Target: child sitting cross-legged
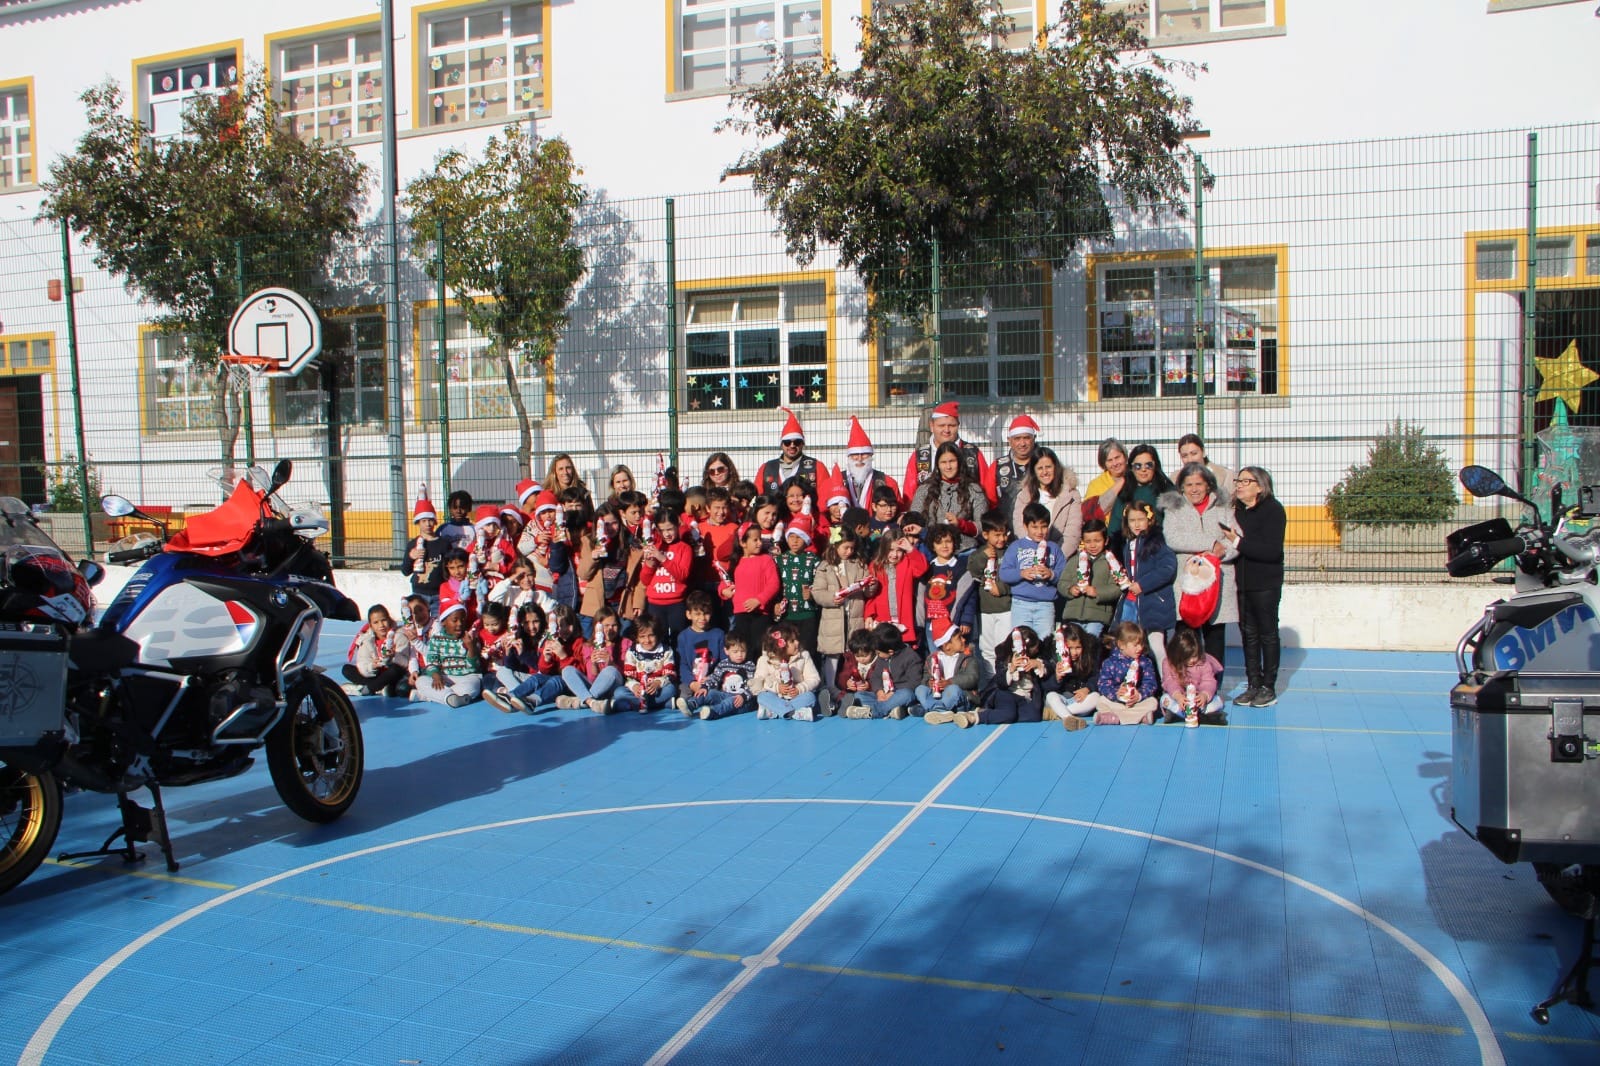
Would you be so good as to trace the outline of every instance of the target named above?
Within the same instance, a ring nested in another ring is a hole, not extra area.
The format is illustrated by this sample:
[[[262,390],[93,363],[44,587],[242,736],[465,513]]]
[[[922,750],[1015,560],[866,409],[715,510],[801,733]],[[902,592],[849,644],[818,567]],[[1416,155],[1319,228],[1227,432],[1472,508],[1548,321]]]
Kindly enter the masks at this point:
[[[547,615],[538,603],[530,601],[518,608],[516,625],[511,644],[495,672],[498,689],[485,684],[484,701],[505,713],[516,711],[532,714],[542,707],[553,706],[557,697],[565,693],[565,685],[559,676],[558,655],[551,651],[547,634]]]
[[[933,648],[924,665],[923,683],[916,688],[916,703],[911,709],[913,714],[922,715],[932,712],[966,711],[979,683],[978,664],[961,628],[948,618],[934,620],[929,627]]]
[[[674,652],[665,642],[667,626],[653,617],[647,616],[636,622],[633,643],[623,657],[624,684],[613,696],[612,709],[619,712],[633,710],[643,713],[672,706],[676,696],[676,668]]]
[[[1055,691],[1045,694],[1044,721],[1060,720],[1069,732],[1083,728],[1098,709],[1096,686],[1101,662],[1102,644],[1099,639],[1089,637],[1080,626],[1072,622],[1064,622],[1057,627],[1054,637],[1055,661],[1054,665]]]
[[[1097,680],[1095,725],[1150,724],[1157,713],[1156,695],[1158,680],[1153,660],[1147,653],[1144,630],[1135,622],[1121,622],[1113,625],[1106,633],[1113,645],[1102,663]]]
[[[611,711],[610,695],[622,685],[623,677],[621,668],[631,642],[621,634],[621,618],[616,609],[608,605],[596,611],[593,617],[593,638],[580,660],[562,670],[564,683],[574,702],[568,703],[563,699],[557,699],[558,707],[586,706],[595,713],[605,714]]]
[[[867,688],[854,694],[854,704],[844,711],[844,717],[852,719],[905,718],[916,698],[915,688],[922,674],[921,661],[916,652],[905,643],[902,631],[894,622],[881,622],[871,632],[877,656],[863,674]]]
[[[1013,628],[1009,639],[998,646],[996,653],[994,687],[986,708],[968,711],[930,712],[924,718],[930,725],[953,723],[964,729],[976,724],[1004,724],[1042,721],[1044,695],[1053,685],[1050,669],[1044,661],[1044,649],[1037,635],[1028,625]]]
[[[791,719],[809,722],[815,720],[818,706],[816,692],[820,684],[820,678],[810,655],[801,643],[797,627],[790,622],[778,622],[768,629],[763,642],[763,655],[757,664],[751,688],[756,695],[758,719]]]
[[[460,600],[442,602],[437,628],[428,641],[416,674],[411,680],[414,693],[419,700],[445,704],[451,707],[462,707],[478,699],[481,691],[482,676],[479,670],[479,651],[476,637],[468,631],[466,607]]]
[[[380,604],[371,606],[367,615],[368,622],[358,633],[350,648],[349,659],[342,671],[347,683],[346,691],[355,696],[382,694],[396,695],[405,687],[411,653],[409,636],[404,629],[397,628],[386,607]]]
[[[1161,695],[1159,701],[1164,720],[1169,723],[1183,721],[1186,726],[1211,725],[1226,725],[1228,720],[1218,690],[1218,678],[1222,669],[1215,658],[1205,652],[1201,637],[1192,629],[1180,624],[1166,649],[1166,658],[1161,670]]]
[[[686,688],[687,695],[678,697],[676,705],[685,716],[698,715],[703,721],[748,712],[755,709],[755,697],[750,689],[757,663],[749,657],[746,639],[741,634],[731,633],[725,637],[722,655],[704,678],[691,679]]]

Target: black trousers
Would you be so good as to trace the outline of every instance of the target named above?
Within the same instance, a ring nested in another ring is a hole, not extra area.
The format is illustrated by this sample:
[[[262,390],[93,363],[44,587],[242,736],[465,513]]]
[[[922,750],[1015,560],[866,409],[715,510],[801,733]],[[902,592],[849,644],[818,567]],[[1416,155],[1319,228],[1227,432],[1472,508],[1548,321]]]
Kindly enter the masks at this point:
[[[1279,627],[1279,609],[1282,592],[1282,586],[1265,589],[1239,590],[1237,594],[1240,617],[1240,626],[1248,683],[1252,686],[1264,686],[1276,689],[1281,650]]]
[[[1220,666],[1225,666],[1226,642],[1225,623],[1218,622],[1204,624],[1200,627],[1199,634],[1201,636],[1205,653],[1213,657]],[[1224,689],[1223,680],[1225,669],[1218,672],[1218,691],[1221,695]]]
[[[381,668],[377,674],[369,676],[361,673],[353,663],[345,663],[342,670],[343,675],[348,682],[366,687],[369,693],[378,694],[398,684],[406,681],[408,674],[404,667],[391,663]]]

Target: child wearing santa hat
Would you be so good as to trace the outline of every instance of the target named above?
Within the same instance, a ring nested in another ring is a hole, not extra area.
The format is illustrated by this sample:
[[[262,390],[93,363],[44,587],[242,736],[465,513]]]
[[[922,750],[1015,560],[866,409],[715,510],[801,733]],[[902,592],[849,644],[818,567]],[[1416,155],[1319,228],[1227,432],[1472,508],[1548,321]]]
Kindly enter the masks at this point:
[[[410,577],[413,595],[436,596],[441,575],[440,566],[445,553],[451,545],[443,538],[437,535],[437,512],[424,487],[414,509],[413,520],[419,534],[409,543],[401,561],[401,573]]]
[[[979,684],[980,675],[976,658],[961,629],[949,618],[933,621],[930,629],[932,650],[924,664],[922,683],[916,689],[916,703],[911,709],[912,714],[920,716],[941,712],[966,711]]]
[[[776,558],[781,588],[781,598],[775,606],[775,615],[795,626],[801,646],[811,653],[815,664],[821,610],[813,596],[813,584],[820,559],[813,545],[813,523],[810,515],[802,513],[791,517],[785,532],[786,550]]]
[[[459,600],[443,601],[435,633],[427,641],[425,661],[418,673],[411,678],[414,695],[420,701],[444,704],[454,708],[463,707],[479,698],[483,679],[479,669],[479,649],[476,639],[469,629],[466,606]]]

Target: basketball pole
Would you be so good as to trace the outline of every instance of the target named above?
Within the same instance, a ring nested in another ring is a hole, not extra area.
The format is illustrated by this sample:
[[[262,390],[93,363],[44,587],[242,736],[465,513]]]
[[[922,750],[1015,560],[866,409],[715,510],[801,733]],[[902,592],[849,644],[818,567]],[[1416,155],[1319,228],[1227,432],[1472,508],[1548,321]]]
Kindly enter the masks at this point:
[[[409,510],[405,477],[404,405],[402,391],[397,216],[398,193],[393,0],[381,0],[383,126],[382,180],[384,238],[387,246],[385,281],[385,371],[391,529],[391,552],[399,553],[409,540]]]

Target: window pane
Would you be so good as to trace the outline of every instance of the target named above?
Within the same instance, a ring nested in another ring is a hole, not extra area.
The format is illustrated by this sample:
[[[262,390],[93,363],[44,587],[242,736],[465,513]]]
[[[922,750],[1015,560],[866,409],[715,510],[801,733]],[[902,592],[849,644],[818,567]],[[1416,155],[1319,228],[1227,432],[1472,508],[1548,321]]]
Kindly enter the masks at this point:
[[[1266,0],[1219,0],[1221,27],[1225,28],[1264,25],[1268,22]]]
[[[430,126],[501,120],[541,108],[545,105],[543,11],[541,2],[494,6],[453,18],[439,18],[429,22],[427,69],[418,73],[431,92],[422,119]]]
[[[946,364],[944,368],[944,381],[946,392],[961,397],[986,397],[988,393],[988,366],[982,362]]]
[[[825,318],[825,298],[823,286],[818,285],[795,286],[788,290],[787,315],[789,321],[815,321]]]
[[[1600,236],[1591,235],[1586,240],[1586,273],[1592,277],[1600,276]]]
[[[691,369],[718,368],[725,368],[729,366],[729,336],[725,333],[688,334],[686,341],[686,366]]]
[[[732,323],[733,319],[735,298],[731,296],[697,296],[691,298],[688,322],[696,325]]]
[[[778,329],[768,330],[741,330],[736,335],[736,362],[739,367],[776,366],[780,364],[778,337]]]
[[[1155,268],[1115,268],[1105,271],[1105,299],[1109,302],[1135,300],[1147,300],[1155,298]]]
[[[774,321],[778,319],[779,297],[777,290],[742,296],[739,300],[739,308],[738,321],[743,322],[759,322]]]
[[[942,355],[947,362],[969,360],[987,361],[988,329],[986,322],[980,319],[946,319],[942,325],[941,334]]]
[[[1221,298],[1225,301],[1271,299],[1276,296],[1276,258],[1271,256],[1224,260],[1221,267]]]
[[[1573,253],[1574,243],[1571,237],[1539,238],[1536,244],[1537,253],[1536,276],[1541,277],[1563,277],[1574,276],[1576,269],[1576,261]]]
[[[1480,280],[1512,280],[1515,276],[1516,243],[1512,241],[1480,241],[1477,245],[1476,277]]]
[[[1002,357],[1013,356],[1039,355],[1042,350],[1042,324],[1036,320],[1022,320],[1020,321],[1003,321],[996,324],[996,340],[997,354]]]
[[[1041,365],[1037,360],[1005,362],[1000,363],[998,389],[1001,398],[1022,398],[1042,396]]]
[[[1156,10],[1156,37],[1173,36],[1187,36],[1206,33],[1211,30],[1209,0],[1155,0]]]
[[[793,365],[821,365],[826,363],[826,333],[821,331],[814,332],[792,332],[789,336],[789,362]]]

